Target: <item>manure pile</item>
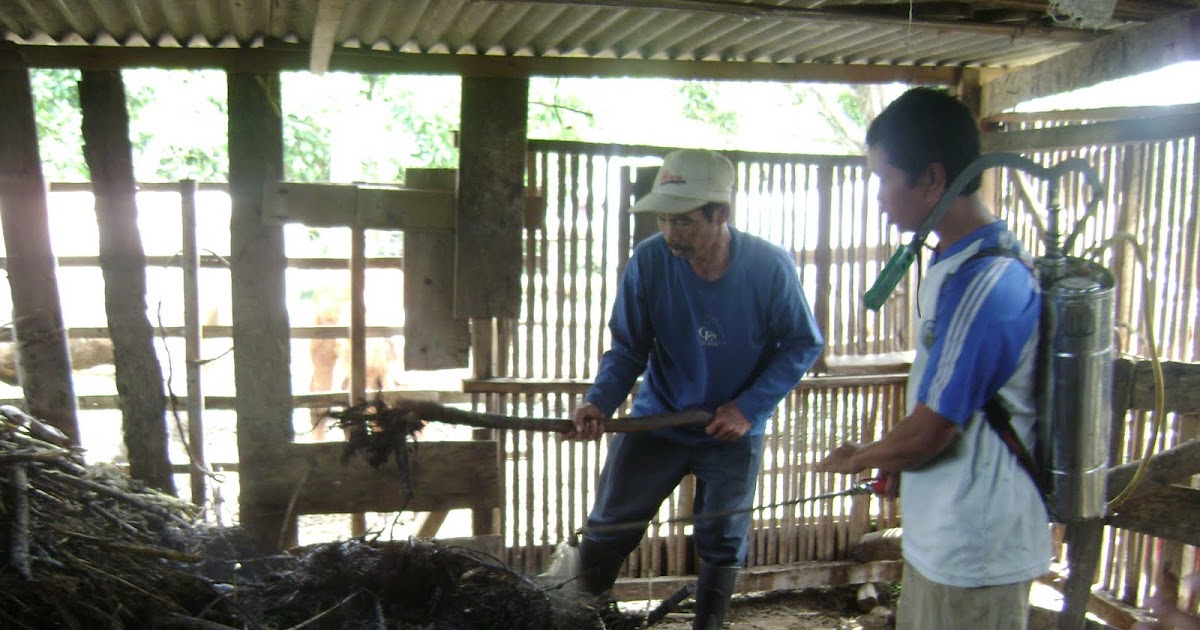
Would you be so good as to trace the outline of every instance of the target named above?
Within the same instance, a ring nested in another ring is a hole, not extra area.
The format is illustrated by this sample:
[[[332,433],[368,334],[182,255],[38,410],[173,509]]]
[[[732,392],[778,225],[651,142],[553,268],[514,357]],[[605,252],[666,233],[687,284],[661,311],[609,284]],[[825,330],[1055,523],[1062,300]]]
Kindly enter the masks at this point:
[[[631,629],[643,626],[643,620],[610,607],[599,607],[564,588],[544,588],[487,555],[429,540],[398,542],[355,540],[313,545],[278,554],[254,554],[240,530],[206,525],[190,504],[140,484],[111,465],[87,465],[78,449],[71,448],[56,430],[12,407],[0,407],[0,609],[0,626],[7,628],[175,628],[209,630],[393,629]]]

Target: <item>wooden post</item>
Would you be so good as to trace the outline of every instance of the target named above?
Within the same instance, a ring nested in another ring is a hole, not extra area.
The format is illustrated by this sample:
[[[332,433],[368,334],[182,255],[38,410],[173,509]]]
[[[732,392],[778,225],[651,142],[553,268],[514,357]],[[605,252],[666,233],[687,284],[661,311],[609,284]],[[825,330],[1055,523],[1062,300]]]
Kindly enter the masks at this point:
[[[494,78],[464,77],[462,84],[460,149],[455,244],[454,311],[457,318],[470,318],[473,372],[477,379],[496,375],[495,318],[517,318],[520,314],[523,253],[522,236],[525,211],[525,185],[524,180],[529,78]],[[494,509],[476,509],[472,513],[474,535],[492,534],[499,530]],[[477,439],[490,439],[491,434],[476,431]]]
[[[487,318],[470,320],[472,378],[478,380],[488,379],[494,377],[494,320]],[[500,533],[499,528],[500,521],[497,517],[498,510],[492,508],[472,509],[472,533],[476,536]],[[476,429],[471,432],[474,440],[495,440],[495,431],[491,429]],[[502,459],[502,449],[498,449],[497,470],[503,473],[506,464]],[[498,413],[503,410],[490,407],[487,411]],[[488,397],[488,406],[493,407],[492,401],[494,397]]]
[[[366,345],[366,309],[365,300],[366,242],[365,229],[357,222],[351,226],[350,285],[350,321],[349,338],[351,371],[349,397],[352,405],[367,399],[366,372],[367,368]],[[357,538],[366,534],[366,521],[364,512],[351,513],[350,524],[351,536]]]
[[[99,235],[100,265],[104,281],[105,309],[114,351],[115,378],[123,420],[123,433],[132,477],[171,494],[176,492],[168,452],[168,436],[165,423],[166,403],[162,372],[154,346],[154,330],[146,314],[145,256],[137,224],[137,212],[128,119],[124,87],[119,71],[84,71],[79,85],[85,158],[91,173]]]
[[[960,72],[960,77],[955,87],[955,94],[971,112],[977,121],[981,118],[981,111],[983,95],[981,77],[981,70],[977,68],[963,68]]]
[[[349,264],[350,280],[350,317],[349,338],[351,371],[349,396],[351,404],[367,400],[366,372],[367,368],[366,343],[365,273],[366,269],[365,250],[366,244],[365,229],[358,225],[352,225],[351,230],[351,252]]]
[[[526,143],[528,78],[463,78],[462,90],[459,177],[456,232],[455,316],[461,318],[518,317],[521,302],[522,236],[525,208],[524,172]]]
[[[201,354],[202,328],[200,320],[199,293],[199,281],[200,263],[196,230],[197,222],[195,197],[197,189],[196,181],[187,180],[180,183],[182,219],[182,261],[184,297],[184,322],[189,456],[192,460],[190,470],[191,499],[194,505],[203,505],[206,501],[206,476],[208,469],[204,447],[203,411],[204,407],[201,373]]]
[[[1094,581],[1100,558],[1104,526],[1104,519],[1090,519],[1082,522],[1066,524],[1064,539],[1068,548],[1067,554],[1069,571],[1063,591],[1064,597],[1064,605],[1059,622],[1059,630],[1081,630],[1086,627],[1086,614],[1091,595],[1091,587]]]
[[[29,414],[45,421],[65,433],[75,445],[79,443],[79,431],[67,339],[61,308],[56,275],[56,261],[50,243],[46,187],[43,179],[29,76],[13,49],[0,50],[0,151],[0,223],[3,228],[7,259],[6,269],[12,294],[14,342],[18,359],[18,373]]]
[[[296,535],[295,515],[265,506],[268,497],[255,481],[264,475],[267,464],[248,456],[258,447],[282,447],[294,439],[290,379],[290,335],[285,296],[286,257],[284,251],[282,226],[263,223],[263,182],[280,180],[283,170],[281,94],[278,74],[228,73],[229,147],[230,162],[229,177],[232,206],[231,229],[231,273],[238,450],[240,462],[240,522],[253,542],[270,550],[295,543]]]
[[[1166,602],[1174,605],[1179,603],[1181,577],[1191,572],[1192,568],[1187,562],[1184,543],[1176,540],[1165,539],[1160,541],[1154,579],[1158,597]],[[1180,416],[1179,442],[1185,442],[1200,435],[1200,415],[1189,413]],[[1159,421],[1166,422],[1166,418]]]

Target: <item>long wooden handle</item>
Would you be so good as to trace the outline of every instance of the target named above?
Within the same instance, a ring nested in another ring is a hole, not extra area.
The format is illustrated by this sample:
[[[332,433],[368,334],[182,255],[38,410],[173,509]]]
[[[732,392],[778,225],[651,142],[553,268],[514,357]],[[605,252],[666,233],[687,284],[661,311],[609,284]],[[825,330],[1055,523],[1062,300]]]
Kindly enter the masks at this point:
[[[466,411],[431,402],[400,399],[387,411],[413,414],[422,420],[464,425],[482,428],[543,431],[566,433],[574,430],[574,424],[569,420],[550,418],[515,417],[498,414]],[[695,409],[647,416],[619,418],[604,423],[604,432],[641,432],[682,426],[706,426],[713,418],[712,413]]]

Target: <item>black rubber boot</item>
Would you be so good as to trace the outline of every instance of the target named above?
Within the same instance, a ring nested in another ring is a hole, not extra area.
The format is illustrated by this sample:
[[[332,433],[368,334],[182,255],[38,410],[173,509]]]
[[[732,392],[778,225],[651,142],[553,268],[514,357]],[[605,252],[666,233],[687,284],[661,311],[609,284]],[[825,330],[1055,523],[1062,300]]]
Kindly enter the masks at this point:
[[[598,598],[606,597],[615,582],[620,568],[625,558],[608,547],[584,536],[580,541],[579,548],[580,574],[578,579],[580,591]]]
[[[722,626],[730,605],[730,600],[735,588],[739,567],[717,567],[701,564],[695,596],[695,616],[692,630],[719,630]]]

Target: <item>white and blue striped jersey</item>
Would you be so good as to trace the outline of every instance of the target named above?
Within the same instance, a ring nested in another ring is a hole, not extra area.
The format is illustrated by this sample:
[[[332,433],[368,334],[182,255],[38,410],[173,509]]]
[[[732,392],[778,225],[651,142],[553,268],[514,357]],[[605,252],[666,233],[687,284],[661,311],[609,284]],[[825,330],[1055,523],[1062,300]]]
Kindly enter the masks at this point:
[[[937,254],[922,279],[918,297],[919,308],[917,353],[910,373],[907,399],[910,413],[919,402],[960,426],[960,434],[941,454],[919,469],[903,472],[901,490],[905,559],[930,580],[950,586],[975,587],[1013,583],[1037,577],[1048,570],[1051,554],[1047,512],[1036,487],[986,420],[980,407],[997,393],[1011,412],[1013,429],[1031,452],[1036,434],[1035,373],[1041,298],[1035,277],[1022,261],[1001,255],[972,258],[985,249],[1001,247],[1027,255],[1002,220],[979,229]]]

